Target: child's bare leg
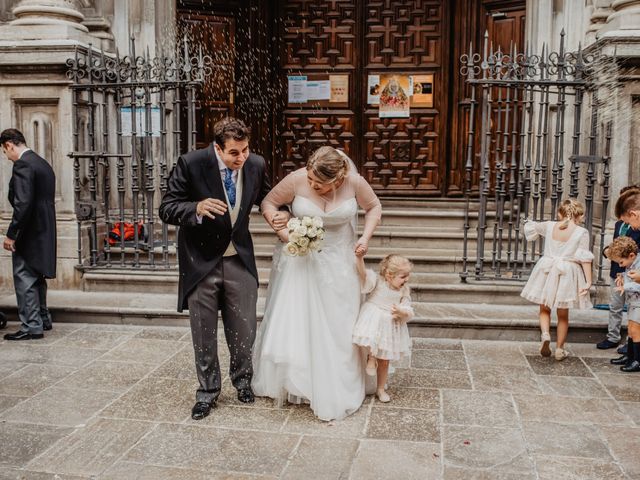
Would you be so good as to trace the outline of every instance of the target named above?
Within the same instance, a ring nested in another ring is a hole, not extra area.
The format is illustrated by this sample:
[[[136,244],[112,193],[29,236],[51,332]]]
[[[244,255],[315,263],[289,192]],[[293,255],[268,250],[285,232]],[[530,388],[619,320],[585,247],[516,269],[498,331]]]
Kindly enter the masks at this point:
[[[542,333],[546,332],[550,332],[551,315],[551,311],[548,307],[544,305],[540,305],[540,311],[539,316],[540,328]]]
[[[562,309],[558,308],[557,311],[558,320],[557,329],[557,347],[563,349],[567,338],[569,326],[569,309]]]
[[[367,374],[367,375],[372,376],[376,375],[377,361],[376,357],[373,354],[370,349],[368,356],[367,362],[365,370]]]
[[[390,397],[385,391],[385,386],[388,378],[389,360],[378,359],[377,376],[377,393],[378,399],[382,402],[386,402],[390,401]]]
[[[550,322],[551,312],[549,308],[544,305],[540,305],[540,309],[539,318],[541,333],[541,337],[540,354],[544,357],[548,357],[551,355],[550,344]]]

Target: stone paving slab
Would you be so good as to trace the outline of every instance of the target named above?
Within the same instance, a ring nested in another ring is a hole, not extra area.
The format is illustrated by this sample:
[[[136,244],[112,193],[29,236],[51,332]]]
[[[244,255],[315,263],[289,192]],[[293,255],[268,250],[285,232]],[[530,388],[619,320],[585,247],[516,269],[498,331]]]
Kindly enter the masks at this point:
[[[339,479],[344,480],[401,479],[539,480],[554,479],[640,479],[640,374],[624,374],[607,362],[616,353],[599,351],[592,345],[569,345],[575,355],[563,363],[539,356],[537,343],[420,338],[413,338],[413,355],[397,367],[388,384],[392,402],[385,405],[369,395],[360,410],[343,421],[323,422],[316,419],[307,405],[277,405],[270,399],[259,398],[253,405],[240,404],[227,375],[229,358],[223,340],[219,341],[223,386],[217,408],[204,421],[194,421],[189,417],[197,385],[189,330],[185,327],[150,327],[91,324],[55,324],[42,342],[0,342],[0,480],[158,480]]]

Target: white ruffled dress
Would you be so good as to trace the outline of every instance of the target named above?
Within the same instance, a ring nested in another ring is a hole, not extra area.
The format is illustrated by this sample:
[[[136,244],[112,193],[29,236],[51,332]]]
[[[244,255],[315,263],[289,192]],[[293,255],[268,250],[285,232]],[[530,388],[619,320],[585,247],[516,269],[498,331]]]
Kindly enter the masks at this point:
[[[589,233],[585,228],[577,226],[569,238],[564,242],[552,239],[553,228],[558,222],[551,221],[543,222],[536,222],[530,221],[524,224],[524,233],[527,240],[532,241],[536,240],[541,236],[545,237],[544,254],[535,265],[527,282],[520,296],[534,303],[545,305],[550,308],[588,309],[593,307],[588,295],[579,295],[580,290],[588,286],[580,263],[592,262],[594,257],[589,248]]]
[[[368,294],[366,301],[362,306],[353,331],[353,343],[360,346],[369,348],[373,356],[380,359],[395,361],[410,353],[411,347],[411,342],[406,321],[397,322],[392,319],[391,309],[394,304],[406,313],[409,320],[414,314],[411,304],[410,292],[407,285],[400,290],[395,290],[389,287],[386,281],[372,270],[367,270],[365,282],[362,286],[362,293]]]

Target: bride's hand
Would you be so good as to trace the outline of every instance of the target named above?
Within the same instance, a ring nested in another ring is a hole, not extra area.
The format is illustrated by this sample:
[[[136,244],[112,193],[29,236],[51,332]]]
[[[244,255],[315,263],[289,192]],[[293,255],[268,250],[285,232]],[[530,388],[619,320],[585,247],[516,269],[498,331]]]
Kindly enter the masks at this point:
[[[365,256],[368,251],[368,241],[361,237],[355,245],[354,251],[357,256]]]

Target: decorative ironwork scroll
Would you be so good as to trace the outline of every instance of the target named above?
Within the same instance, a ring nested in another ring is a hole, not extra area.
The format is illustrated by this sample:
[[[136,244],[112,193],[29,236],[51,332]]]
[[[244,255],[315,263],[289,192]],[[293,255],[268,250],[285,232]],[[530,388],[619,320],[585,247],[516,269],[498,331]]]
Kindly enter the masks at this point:
[[[212,71],[212,60],[199,49],[195,54],[186,35],[172,56],[151,57],[148,49],[141,55],[136,53],[135,40],[131,38],[129,55],[111,55],[91,48],[76,47],[75,57],[67,61],[67,75],[70,80],[73,98],[72,121],[73,151],[68,156],[73,159],[74,184],[78,233],[78,264],[83,268],[106,267],[129,268],[173,268],[175,262],[170,260],[170,250],[175,248],[175,229],[158,221],[156,209],[161,196],[165,193],[174,158],[183,151],[195,148],[195,126],[196,92]]]

